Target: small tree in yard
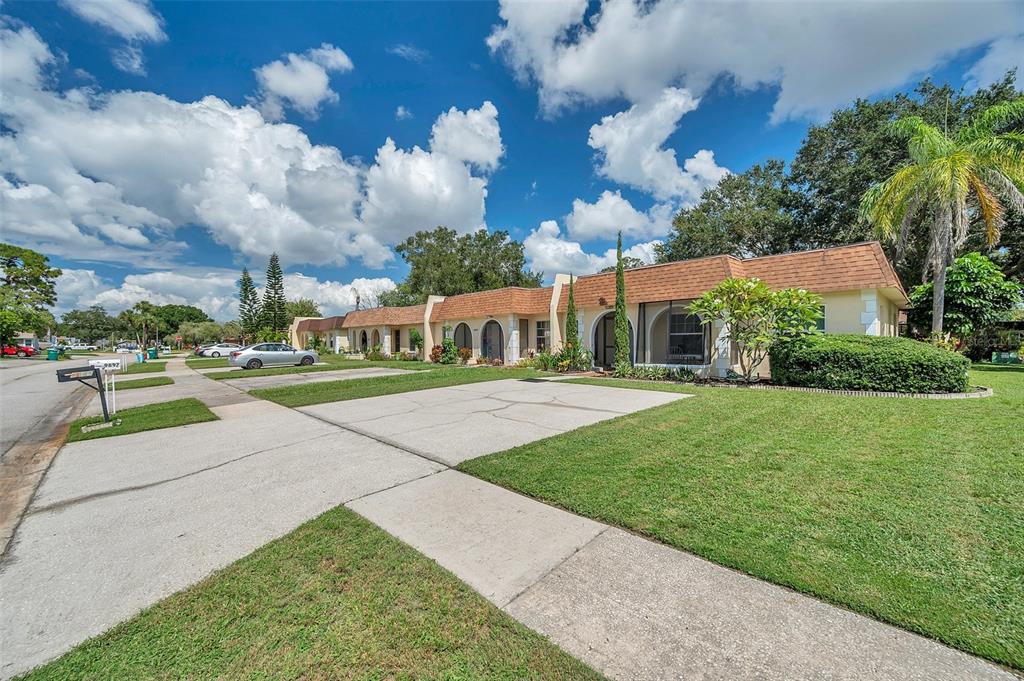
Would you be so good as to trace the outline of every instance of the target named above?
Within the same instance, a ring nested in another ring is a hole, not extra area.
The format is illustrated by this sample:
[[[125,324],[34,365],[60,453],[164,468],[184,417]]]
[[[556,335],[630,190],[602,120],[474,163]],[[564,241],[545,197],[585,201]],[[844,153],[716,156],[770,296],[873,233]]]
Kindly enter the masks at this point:
[[[288,326],[283,279],[283,271],[276,253],[272,253],[267,267],[266,280],[262,305],[262,327],[267,328],[274,332],[281,332]]]
[[[628,368],[631,364],[630,357],[629,325],[626,309],[626,297],[624,275],[624,266],[622,252],[622,239],[620,230],[617,237],[616,266],[616,287],[614,327],[615,337],[615,349],[614,366],[617,371]]]
[[[757,367],[766,359],[771,348],[777,342],[817,332],[816,323],[820,316],[821,297],[802,289],[788,289],[773,291],[759,279],[730,278],[725,280],[690,304],[690,312],[700,316],[703,324],[708,325],[719,319],[725,323],[726,337],[736,346],[743,379],[749,384]]]
[[[957,258],[947,272],[946,280],[943,329],[962,339],[1000,320],[1021,301],[1024,289],[1020,284],[1006,279],[1002,271],[987,257],[975,252]],[[932,316],[934,285],[932,281],[915,288],[909,296],[913,306],[908,315],[908,320],[912,327],[922,330],[932,327]]]
[[[409,341],[412,352],[416,353],[423,347],[423,337],[421,332],[418,329],[414,328],[409,331]]]

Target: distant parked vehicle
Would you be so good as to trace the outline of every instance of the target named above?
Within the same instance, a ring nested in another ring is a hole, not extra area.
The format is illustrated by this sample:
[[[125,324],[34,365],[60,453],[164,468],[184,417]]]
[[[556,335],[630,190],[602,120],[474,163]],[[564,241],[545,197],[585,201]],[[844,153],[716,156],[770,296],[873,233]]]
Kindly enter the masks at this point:
[[[172,350],[170,346],[165,345],[160,347],[160,352],[163,353],[170,353]]]
[[[198,352],[199,356],[217,358],[229,355],[232,351],[241,349],[243,347],[238,344],[232,343],[220,343],[203,348]]]
[[[4,345],[2,352],[6,356],[30,357],[34,355],[36,351],[33,347],[25,345]]]
[[[287,344],[275,343],[261,343],[232,351],[229,356],[229,365],[241,367],[245,369],[258,369],[267,365],[299,365],[308,366],[319,362],[319,354],[313,350],[298,350]]]
[[[97,346],[93,345],[85,344],[72,344],[67,349],[74,351],[93,351],[97,350]]]

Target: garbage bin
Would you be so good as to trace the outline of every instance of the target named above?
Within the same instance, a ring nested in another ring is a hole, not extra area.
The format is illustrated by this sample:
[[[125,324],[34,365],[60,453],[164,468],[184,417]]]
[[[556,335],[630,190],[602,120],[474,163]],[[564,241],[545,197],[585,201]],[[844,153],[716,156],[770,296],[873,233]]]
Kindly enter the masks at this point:
[[[154,346],[154,348],[149,348],[148,351],[148,358],[151,359],[157,359],[157,350]]]
[[[59,352],[56,347],[52,347],[47,349],[47,361],[54,361],[58,360]]]
[[[137,363],[143,363],[145,360],[145,355],[143,352],[140,352],[136,353],[136,359]]]

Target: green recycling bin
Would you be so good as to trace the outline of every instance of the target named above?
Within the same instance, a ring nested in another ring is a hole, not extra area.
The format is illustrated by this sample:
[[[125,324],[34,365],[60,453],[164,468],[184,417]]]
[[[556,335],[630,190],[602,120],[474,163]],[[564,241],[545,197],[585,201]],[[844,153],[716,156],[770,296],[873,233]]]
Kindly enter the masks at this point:
[[[56,347],[52,347],[47,349],[47,361],[54,361],[58,360],[59,352]]]
[[[149,348],[148,351],[148,359],[157,359],[157,350],[154,346],[154,348]]]

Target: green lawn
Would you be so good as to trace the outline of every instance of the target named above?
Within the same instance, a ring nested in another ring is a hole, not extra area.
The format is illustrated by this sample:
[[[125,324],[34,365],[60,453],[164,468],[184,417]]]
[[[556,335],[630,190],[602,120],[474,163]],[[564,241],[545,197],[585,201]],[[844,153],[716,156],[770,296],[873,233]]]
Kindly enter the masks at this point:
[[[28,679],[143,678],[386,679],[596,679],[600,676],[543,638],[514,621],[438,565],[341,506],[313,520],[183,592],[179,592],[24,677]]]
[[[112,416],[111,420],[121,419],[121,424],[84,433],[80,430],[82,426],[102,422],[102,417],[89,417],[76,420],[71,424],[67,441],[72,442],[127,434],[216,420],[217,416],[195,397],[177,400],[120,410]]]
[[[139,379],[120,381],[116,381],[116,391],[133,389],[153,387],[172,384],[174,383],[173,378],[166,376],[158,376]]]
[[[162,361],[153,361],[151,360],[144,363],[138,363],[130,364],[124,374],[131,374],[159,372],[165,371],[166,366],[166,362]]]
[[[227,357],[222,357],[220,358],[196,358],[186,359],[186,366],[194,369],[217,368],[223,368],[229,366]]]
[[[290,407],[296,407],[327,402],[332,402],[485,381],[541,376],[539,372],[529,369],[485,367],[477,368],[451,366],[410,374],[321,382],[283,387],[250,390],[252,395]]]
[[[356,360],[337,360],[330,363],[306,366],[284,366],[250,370],[244,370],[244,374],[237,371],[211,372],[204,375],[215,380],[222,380],[231,378],[264,376],[284,374],[305,373],[324,371],[332,371],[374,367],[395,368],[410,370],[432,370],[438,365],[416,361],[406,361],[390,360],[378,361]]]
[[[949,401],[850,397],[588,379],[573,382],[692,393],[697,396],[461,464],[464,471],[590,517],[627,528],[748,573],[806,592],[1020,669],[1024,668],[1024,367],[975,366],[970,382],[995,388],[994,398]]]

